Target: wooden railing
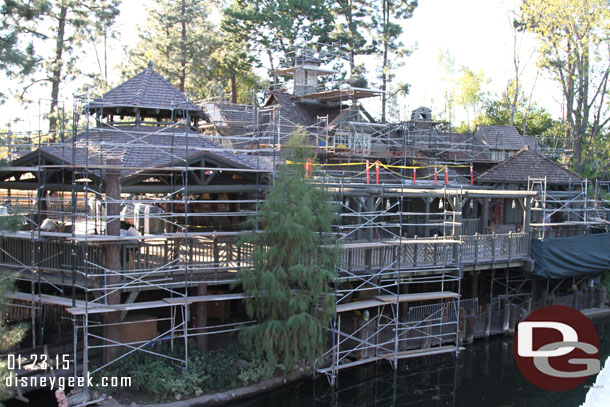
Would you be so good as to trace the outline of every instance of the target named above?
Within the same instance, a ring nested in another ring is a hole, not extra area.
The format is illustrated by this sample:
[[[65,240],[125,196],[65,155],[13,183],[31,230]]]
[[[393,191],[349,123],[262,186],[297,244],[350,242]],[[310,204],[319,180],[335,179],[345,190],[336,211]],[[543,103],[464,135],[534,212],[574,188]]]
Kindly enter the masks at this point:
[[[230,238],[201,238],[154,240],[134,244],[121,242],[121,272],[125,274],[132,273],[145,273],[151,278],[170,274],[177,279],[186,271],[186,265],[190,274],[210,274],[225,271],[237,271],[240,267],[251,267],[252,244],[238,244],[238,238]],[[71,276],[73,271],[78,279],[87,276],[94,278],[103,276],[106,263],[104,245],[78,243],[74,245],[66,241],[43,240],[39,242],[25,238],[7,237],[0,238],[0,266],[6,270],[36,273],[40,270],[64,276]]]
[[[434,238],[418,238],[389,241],[344,243],[341,249],[339,268],[353,272],[384,270],[411,269],[420,267],[452,265],[458,263],[457,255],[462,264],[468,264],[501,261],[529,257],[526,233],[501,234],[461,236],[459,243],[442,237]],[[162,277],[180,279],[188,267],[188,272],[195,275],[213,274],[220,272],[233,272],[245,267],[251,267],[253,246],[249,244],[238,244],[238,237],[208,238],[197,237],[185,240],[181,238],[151,240],[135,244],[121,243],[121,261],[122,273],[128,274],[147,273],[147,278]],[[66,241],[43,240],[39,242],[25,238],[3,237],[0,241],[0,266],[9,271],[20,271],[36,273],[40,270],[68,277],[73,271],[80,279],[86,275],[90,277],[103,276],[105,264],[105,249],[104,245],[79,243],[73,245]]]
[[[529,251],[528,236],[524,233],[514,233],[510,232],[506,234],[501,234],[461,236],[462,243],[460,246],[461,260],[463,264],[483,262],[492,262],[502,260],[502,261],[519,258],[528,257]]]

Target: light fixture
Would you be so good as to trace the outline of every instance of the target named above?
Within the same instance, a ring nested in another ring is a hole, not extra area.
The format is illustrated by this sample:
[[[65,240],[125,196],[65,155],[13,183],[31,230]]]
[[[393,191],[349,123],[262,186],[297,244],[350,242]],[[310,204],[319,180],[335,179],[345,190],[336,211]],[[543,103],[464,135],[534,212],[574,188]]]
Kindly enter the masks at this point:
[[[439,200],[439,204],[438,208],[441,209],[445,208],[444,207],[443,199],[441,197]]]
[[[474,209],[474,200],[470,200],[469,205],[469,206],[471,210]]]
[[[516,208],[516,200],[513,199],[512,202],[511,208],[514,209]]]

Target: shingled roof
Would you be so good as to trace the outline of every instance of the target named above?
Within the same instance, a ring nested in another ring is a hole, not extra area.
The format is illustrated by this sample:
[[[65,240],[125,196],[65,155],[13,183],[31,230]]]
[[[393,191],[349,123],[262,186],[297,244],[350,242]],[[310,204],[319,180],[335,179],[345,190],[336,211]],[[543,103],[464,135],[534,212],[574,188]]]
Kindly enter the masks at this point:
[[[339,106],[329,106],[323,103],[311,101],[309,102],[302,102],[295,99],[293,95],[282,91],[273,91],[265,105],[267,107],[279,105],[279,123],[276,123],[279,127],[281,137],[287,136],[292,133],[296,126],[308,127],[316,124],[318,120],[318,116],[328,116],[329,123],[339,115],[340,111]]]
[[[133,115],[134,107],[149,112],[151,116],[169,116],[172,111],[176,111],[179,116],[181,111],[188,111],[192,117],[205,117],[202,109],[196,105],[184,94],[154,70],[151,62],[149,61],[148,68],[109,91],[99,98],[94,99],[90,104],[90,112],[100,108],[107,109],[115,114]]]
[[[59,164],[82,166],[86,164],[94,166],[102,164],[109,159],[119,159],[121,166],[125,168],[121,173],[122,177],[130,176],[145,168],[156,168],[169,166],[176,162],[207,156],[234,168],[255,169],[266,171],[272,171],[272,163],[268,158],[245,154],[226,149],[208,140],[207,136],[191,131],[187,133],[182,128],[162,127],[126,126],[116,127],[104,126],[80,133],[74,141],[70,140],[64,142],[41,147],[41,151],[45,156]],[[22,165],[31,158],[37,160],[37,150],[15,161],[13,165]],[[73,145],[76,151],[73,156]]]
[[[582,178],[552,161],[543,157],[530,149],[523,149],[480,175],[477,179],[479,183],[500,183],[527,184],[528,177],[547,178],[547,184],[565,185],[571,182],[582,180]]]
[[[512,150],[517,151],[524,148],[526,144],[526,140],[522,137],[514,126],[494,125],[478,125],[475,134],[482,143],[492,150]]]

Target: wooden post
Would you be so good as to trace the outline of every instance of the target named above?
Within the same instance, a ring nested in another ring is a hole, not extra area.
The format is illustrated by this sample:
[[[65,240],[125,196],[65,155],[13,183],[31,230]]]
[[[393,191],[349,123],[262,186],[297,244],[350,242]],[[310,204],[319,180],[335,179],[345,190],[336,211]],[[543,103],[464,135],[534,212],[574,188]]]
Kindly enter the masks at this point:
[[[526,237],[526,252],[529,257],[530,251],[531,239],[530,230],[531,214],[532,198],[527,196],[524,200],[525,204],[525,209],[523,222],[523,226],[522,230]]]
[[[508,299],[504,299],[503,304],[503,331],[505,335],[509,335],[510,319],[510,309],[511,309],[509,300]]]
[[[517,315],[518,309],[518,305],[516,304],[511,304],[510,307],[509,331],[509,335],[514,335],[516,326]]]
[[[490,304],[489,304],[485,306],[486,319],[485,324],[485,336],[488,337],[490,336],[491,332],[492,311],[492,308]]]
[[[116,168],[108,168],[106,175],[107,222],[106,227],[107,235],[112,236],[120,236],[120,186],[119,179],[120,171]],[[118,347],[112,343],[115,342],[120,342],[120,312],[117,311],[104,314],[104,334],[106,339],[113,342],[106,342],[105,345],[112,345],[105,348],[105,353],[104,355],[106,363],[113,360],[117,357]],[[105,258],[106,262],[105,266],[108,270],[121,271],[121,245],[116,241],[110,241],[105,246]],[[107,305],[115,305],[120,304],[121,300],[120,295],[120,289],[106,296]],[[105,280],[107,285],[113,285],[120,282],[120,277],[118,274],[108,273]],[[121,161],[117,159],[110,159],[105,163],[109,166],[118,167]]]
[[[463,345],[465,341],[466,327],[466,311],[464,308],[460,308],[459,313],[459,345]]]
[[[481,218],[480,233],[485,234],[487,233],[487,231],[489,220],[489,198],[482,198],[479,202],[481,210]]]
[[[206,332],[203,328],[207,327],[207,302],[197,302],[195,307],[197,330],[198,336],[196,336],[196,343],[197,349],[203,351],[207,350],[208,336],[202,334]],[[200,283],[197,288],[197,296],[204,296],[208,294],[208,286],[204,283]]]
[[[466,322],[465,326],[466,330],[465,337],[465,343],[472,343],[473,341],[474,332],[475,318],[475,314],[474,310],[468,310],[467,314],[466,315]]]

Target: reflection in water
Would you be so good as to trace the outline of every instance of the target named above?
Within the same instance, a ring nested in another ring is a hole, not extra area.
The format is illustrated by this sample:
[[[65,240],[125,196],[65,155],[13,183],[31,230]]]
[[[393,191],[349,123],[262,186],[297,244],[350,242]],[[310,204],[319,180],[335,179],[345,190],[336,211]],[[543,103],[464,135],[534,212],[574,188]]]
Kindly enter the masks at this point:
[[[456,359],[450,354],[402,361],[397,370],[391,369],[388,363],[358,367],[340,374],[337,389],[331,389],[325,378],[307,381],[244,401],[232,404],[232,407],[306,407],[423,406],[484,407],[533,406],[572,407],[580,405],[584,400],[588,385],[593,384],[594,378],[589,378],[584,385],[565,392],[549,392],[536,388],[523,378],[515,365],[512,350],[512,339],[496,338],[488,340],[481,340],[470,346]],[[610,355],[610,319],[595,323],[600,337],[602,361]]]

